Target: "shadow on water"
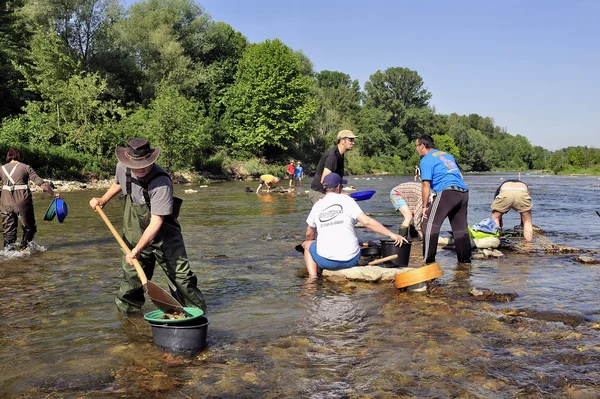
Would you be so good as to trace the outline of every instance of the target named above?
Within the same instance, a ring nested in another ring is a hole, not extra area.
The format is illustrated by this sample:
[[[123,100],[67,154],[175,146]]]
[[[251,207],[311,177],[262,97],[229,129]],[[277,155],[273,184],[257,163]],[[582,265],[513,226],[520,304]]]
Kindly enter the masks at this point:
[[[310,209],[306,184],[291,193],[246,193],[247,182],[212,184],[191,194],[176,186],[177,195],[184,199],[181,219],[188,255],[209,306],[208,350],[189,358],[163,353],[153,345],[151,329],[140,314],[124,316],[117,312],[113,301],[120,282],[120,251],[101,219],[87,205],[94,192],[64,193],[70,212],[64,224],[39,222],[36,242],[48,250],[19,258],[0,257],[0,396],[10,398],[35,397],[137,397],[272,398],[295,397],[322,398],[378,397],[467,398],[596,398],[600,384],[598,266],[575,263],[572,255],[505,253],[504,258],[475,260],[470,266],[457,264],[454,252],[439,249],[437,259],[444,273],[430,294],[401,291],[386,283],[311,281],[302,276],[303,260],[293,247],[303,240],[306,217]],[[534,222],[556,243],[597,251],[600,243],[600,219],[595,214],[598,180],[592,177],[523,176],[534,193]],[[375,197],[360,204],[363,210],[395,230],[401,220],[389,202],[388,193],[394,185],[413,178],[388,176],[380,178],[351,177],[350,184],[361,190],[377,189]],[[466,175],[470,189],[469,222],[473,224],[488,216],[494,191],[506,174]],[[517,294],[512,302],[479,302],[469,293],[474,289]],[[119,230],[122,208],[112,203],[104,210]],[[48,203],[36,196],[36,214],[39,219]],[[362,241],[381,238],[361,228],[357,233]],[[509,226],[518,225],[518,214],[508,213],[504,222]],[[156,273],[156,283],[166,288],[163,273]],[[415,243],[412,256],[417,263],[421,246]],[[143,312],[155,310],[148,300]]]

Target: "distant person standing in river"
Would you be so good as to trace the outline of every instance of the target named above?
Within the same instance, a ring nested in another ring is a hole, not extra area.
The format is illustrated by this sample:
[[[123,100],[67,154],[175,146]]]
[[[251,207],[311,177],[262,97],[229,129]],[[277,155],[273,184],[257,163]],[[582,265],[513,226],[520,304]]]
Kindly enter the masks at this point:
[[[309,193],[309,198],[313,204],[325,196],[325,191],[323,188],[324,177],[331,173],[336,173],[343,178],[344,174],[344,153],[351,150],[354,146],[354,141],[357,136],[350,130],[342,130],[337,135],[337,144],[323,155],[319,162],[311,185],[311,189]]]
[[[416,164],[415,169],[415,173],[414,180],[416,183],[417,179],[420,181],[421,181],[421,171],[418,164],[417,166]]]
[[[14,250],[17,237],[17,228],[20,220],[24,232],[20,244],[20,249],[24,250],[33,239],[37,230],[35,219],[32,195],[29,186],[29,180],[33,181],[37,185],[45,192],[57,198],[61,196],[54,192],[48,183],[44,182],[30,166],[22,162],[22,156],[19,148],[11,147],[6,156],[6,163],[2,167],[0,173],[2,181],[2,193],[0,197],[0,215],[2,220],[2,224],[4,237],[4,250]]]
[[[296,184],[297,186],[301,184],[301,181],[304,176],[304,174],[302,164],[299,160],[297,163],[297,165],[295,168],[295,178]]]
[[[423,240],[423,250],[425,264],[434,263],[435,259],[440,230],[444,220],[448,217],[451,225],[458,261],[462,263],[471,263],[471,245],[468,230],[467,211],[469,196],[468,189],[463,180],[462,175],[452,155],[440,150],[435,149],[432,137],[428,135],[423,135],[416,139],[415,143],[417,153],[422,157],[420,164],[422,183],[422,201],[424,210],[425,228]],[[429,200],[431,191],[436,192],[431,204]]]
[[[503,224],[503,215],[512,209],[520,213],[521,219],[521,226],[523,230],[524,237],[526,241],[531,241],[533,237],[532,210],[532,203],[527,184],[519,180],[510,179],[504,182],[498,187],[495,193],[493,202],[491,206],[492,212],[491,217],[502,230]]]
[[[286,170],[289,180],[289,185],[290,189],[293,185],[295,180],[295,165],[294,160],[290,160],[290,163],[287,165]]]

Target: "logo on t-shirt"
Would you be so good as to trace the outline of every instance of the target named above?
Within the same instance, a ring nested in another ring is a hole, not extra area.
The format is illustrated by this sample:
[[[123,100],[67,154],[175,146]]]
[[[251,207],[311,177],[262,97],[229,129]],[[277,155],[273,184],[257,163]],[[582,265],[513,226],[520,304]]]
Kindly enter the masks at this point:
[[[326,222],[333,219],[338,215],[343,213],[343,209],[341,205],[337,204],[333,204],[335,205],[332,205],[320,212],[319,217],[319,221],[322,223]]]

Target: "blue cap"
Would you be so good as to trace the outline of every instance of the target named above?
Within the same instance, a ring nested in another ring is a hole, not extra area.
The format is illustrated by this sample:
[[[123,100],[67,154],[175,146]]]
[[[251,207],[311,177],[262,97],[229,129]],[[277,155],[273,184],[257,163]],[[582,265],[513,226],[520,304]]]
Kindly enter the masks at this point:
[[[334,188],[341,184],[346,184],[349,182],[345,179],[343,179],[336,173],[331,173],[327,175],[326,175],[323,180],[323,186],[325,186],[328,188]]]

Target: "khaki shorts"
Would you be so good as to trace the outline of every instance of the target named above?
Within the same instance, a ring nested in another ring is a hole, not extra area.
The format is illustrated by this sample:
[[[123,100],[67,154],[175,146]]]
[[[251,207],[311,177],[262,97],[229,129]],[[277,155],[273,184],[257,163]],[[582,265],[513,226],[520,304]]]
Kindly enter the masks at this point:
[[[500,192],[491,205],[491,210],[506,214],[511,208],[520,213],[530,211],[532,208],[532,203],[531,198],[528,192],[523,190],[517,190],[505,189]]]

